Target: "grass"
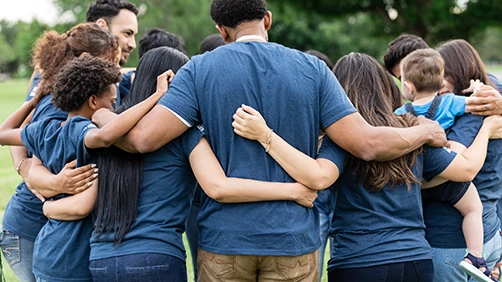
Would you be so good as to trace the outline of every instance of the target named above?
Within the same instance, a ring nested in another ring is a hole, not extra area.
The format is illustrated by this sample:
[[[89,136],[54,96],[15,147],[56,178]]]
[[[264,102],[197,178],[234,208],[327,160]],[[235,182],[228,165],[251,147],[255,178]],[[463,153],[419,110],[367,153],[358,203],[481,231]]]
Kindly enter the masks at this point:
[[[1,146],[0,149],[0,224],[6,206],[11,197],[14,193],[16,187],[22,179],[15,172],[10,155],[8,147]],[[10,81],[0,82],[0,121],[2,122],[23,103],[28,87],[28,80],[12,80]],[[185,247],[187,250],[187,267],[188,281],[192,281],[194,279],[190,253],[188,250],[188,244],[185,236],[184,239]],[[11,282],[19,281],[18,280],[4,260],[2,255],[2,263],[6,281]],[[329,253],[325,252],[325,266],[329,257]],[[323,281],[327,281],[327,276],[325,272],[323,275]]]

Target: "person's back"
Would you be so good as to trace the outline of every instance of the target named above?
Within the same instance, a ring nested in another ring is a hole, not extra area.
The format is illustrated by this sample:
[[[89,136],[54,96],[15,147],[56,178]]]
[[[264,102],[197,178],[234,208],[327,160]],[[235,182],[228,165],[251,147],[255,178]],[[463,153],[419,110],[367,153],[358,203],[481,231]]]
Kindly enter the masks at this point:
[[[329,113],[324,107],[323,99],[339,99],[341,105],[349,103],[343,91],[332,74],[320,61],[299,51],[289,49],[275,43],[251,42],[238,42],[223,46],[206,55],[194,57],[174,80],[184,79],[185,75],[193,76],[195,97],[200,107],[200,120],[195,119],[199,115],[194,110],[187,115],[179,114],[190,124],[203,123],[211,145],[228,176],[280,182],[293,182],[292,178],[283,171],[257,144],[234,135],[228,119],[241,104],[247,104],[259,109],[275,130],[297,148],[311,156],[316,156],[319,124],[327,124],[337,119],[336,115],[321,118],[320,113]],[[277,202],[260,204],[225,205],[225,213],[218,212],[223,205],[204,197],[200,214],[201,238],[200,245],[202,249],[214,252],[224,252],[259,255],[298,255],[302,253],[315,251],[319,246],[319,232],[317,213],[294,204]],[[242,227],[242,217],[255,219],[249,228]],[[171,93],[182,92],[181,84],[173,83]],[[340,95],[328,95],[327,89],[333,91],[338,88]],[[173,105],[168,107],[176,112],[186,110]],[[244,239],[267,233],[252,240]],[[348,113],[340,111],[338,118]],[[232,226],[236,226],[235,230],[229,230]],[[230,237],[226,240],[217,240],[217,239]],[[217,224],[224,221],[225,225]],[[298,131],[306,134],[299,135]]]

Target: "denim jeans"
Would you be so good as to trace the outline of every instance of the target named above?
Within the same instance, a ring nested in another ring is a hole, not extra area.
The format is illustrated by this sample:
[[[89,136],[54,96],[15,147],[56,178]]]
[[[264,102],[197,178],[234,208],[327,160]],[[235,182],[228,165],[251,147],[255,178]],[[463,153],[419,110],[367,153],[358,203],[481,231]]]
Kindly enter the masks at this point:
[[[248,282],[262,281],[260,282],[272,281],[276,282],[283,281],[312,282],[318,280],[318,251],[298,256],[265,256],[243,255],[229,255],[212,253],[199,249],[198,259],[199,281],[204,282],[231,282],[235,281]]]
[[[110,282],[114,281],[118,282],[149,281],[153,281],[157,282],[164,281],[178,281],[183,282],[187,281],[186,265],[184,261],[176,257],[162,254],[150,253],[142,253],[97,260],[91,260],[89,268],[94,282]]]
[[[6,261],[9,265],[12,270],[19,280],[25,282],[34,282],[36,281],[35,277],[32,272],[32,264],[33,256],[34,242],[31,241],[18,236],[4,229],[0,235],[0,244],[2,251]]]
[[[323,271],[326,266],[324,263],[324,259],[325,249],[329,239],[331,243],[331,240],[329,236],[329,230],[331,221],[333,214],[333,209],[331,209],[329,213],[329,214],[324,213],[321,211],[319,211],[320,225],[320,232],[321,242],[322,244],[319,250],[319,282],[323,281],[322,280],[322,277]],[[330,251],[331,256],[333,255]]]
[[[464,258],[467,253],[466,248],[453,248],[449,249],[433,248],[432,255],[433,255],[434,271],[434,281],[448,282],[471,281],[476,281],[470,278],[467,274],[460,269],[459,264]],[[488,266],[491,270],[501,257],[501,238],[497,233],[495,236],[483,245],[483,257],[487,263]]]
[[[394,263],[376,266],[355,268],[339,269],[333,269],[328,272],[328,281],[333,282],[365,282],[369,281],[376,282],[433,282],[433,264],[431,260],[417,260],[419,261],[414,261],[399,263]]]

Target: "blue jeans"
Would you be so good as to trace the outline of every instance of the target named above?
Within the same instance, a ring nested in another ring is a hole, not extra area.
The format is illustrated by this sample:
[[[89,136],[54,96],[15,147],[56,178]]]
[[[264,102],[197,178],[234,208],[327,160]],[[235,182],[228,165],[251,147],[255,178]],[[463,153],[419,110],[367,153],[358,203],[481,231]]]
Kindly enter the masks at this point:
[[[459,268],[459,264],[464,258],[467,253],[466,248],[455,248],[449,249],[433,248],[432,254],[433,256],[434,270],[434,281],[448,282],[469,281],[475,281]],[[483,245],[483,256],[487,263],[488,267],[492,270],[494,266],[499,260],[501,257],[502,249],[501,237],[497,233],[495,236]]]
[[[333,282],[365,282],[369,281],[376,282],[433,282],[433,264],[431,260],[417,260],[419,261],[414,261],[399,263],[394,263],[376,266],[355,268],[339,269],[333,269],[328,272],[328,281]]]
[[[110,282],[114,281],[119,282],[146,281],[166,281],[167,276],[170,281],[178,281],[182,282],[187,281],[186,264],[182,259],[168,255],[152,253],[142,253],[97,260],[91,260],[89,268],[94,282]]]
[[[32,264],[33,256],[34,242],[31,241],[18,236],[4,229],[0,235],[0,244],[2,251],[6,261],[9,265],[12,270],[19,280],[25,282],[34,282],[36,281],[35,277],[32,272]]]
[[[319,250],[319,282],[323,281],[322,280],[323,269],[325,268],[324,259],[325,249],[327,245],[329,239],[331,243],[331,240],[329,236],[329,230],[331,221],[333,214],[333,209],[331,209],[329,213],[329,214],[324,213],[321,211],[319,211],[320,225],[320,236],[322,245],[321,246]],[[332,257],[334,255],[330,252]]]

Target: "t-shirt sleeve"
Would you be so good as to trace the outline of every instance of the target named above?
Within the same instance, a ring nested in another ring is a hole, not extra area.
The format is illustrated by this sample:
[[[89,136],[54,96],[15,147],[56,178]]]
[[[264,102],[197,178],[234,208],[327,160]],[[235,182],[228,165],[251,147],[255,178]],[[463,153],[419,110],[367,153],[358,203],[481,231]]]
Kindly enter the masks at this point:
[[[343,173],[346,156],[347,152],[340,147],[335,143],[330,140],[326,135],[322,142],[321,147],[317,156],[317,159],[326,159],[330,161],[335,164],[338,168],[340,175]]]
[[[188,126],[191,127],[194,125],[202,123],[199,113],[199,104],[196,96],[195,77],[196,68],[195,65],[196,58],[193,58],[179,70],[169,87],[168,93],[161,98],[158,104],[170,110]]]
[[[344,90],[335,76],[327,67],[320,64],[323,62],[318,62],[319,64],[318,68],[320,73],[320,93],[321,127],[323,130],[332,124],[344,117],[357,111],[347,96]]]
[[[494,75],[492,74],[488,74],[488,78],[495,84],[498,89],[497,89],[501,94],[502,92],[502,84],[498,78]]]
[[[39,159],[40,157],[38,154],[38,145],[43,141],[38,139],[41,135],[40,132],[42,127],[42,123],[40,122],[36,122],[29,124],[24,127],[21,132],[21,137],[23,144],[28,150],[28,151],[34,153]]]
[[[455,120],[455,124],[451,127],[447,135],[448,140],[451,140],[462,144],[467,147],[471,146],[471,145],[478,133],[482,125],[483,121],[483,116],[477,116],[469,114],[466,114],[459,117]]]
[[[199,143],[201,139],[201,138],[205,136],[204,128],[201,124],[197,126],[190,129],[182,135],[182,139],[180,140],[182,145],[184,154],[188,158],[194,149]]]
[[[29,88],[27,95],[25,99],[25,102],[27,102],[33,99],[33,98],[36,94],[38,88],[38,84],[40,83],[42,77],[40,72],[37,72],[34,77],[32,83]]]
[[[454,95],[452,95],[452,100],[449,109],[453,116],[460,116],[464,114],[465,112],[466,105],[465,103],[466,97],[462,96]]]
[[[443,172],[451,163],[457,154],[447,148],[435,148],[427,146],[423,146],[423,155],[424,159],[423,164],[423,177],[426,181],[430,181],[435,177]]]
[[[88,163],[91,158],[91,154],[90,154],[88,149],[85,144],[85,137],[88,132],[93,129],[97,129],[97,126],[89,120],[82,118],[76,119],[71,119],[67,122],[71,122],[71,127],[69,131],[69,137],[75,146],[77,155],[77,167],[83,166]]]
[[[402,115],[407,113],[407,111],[405,107],[406,106],[402,106],[398,108],[397,108],[394,113],[398,115]]]

